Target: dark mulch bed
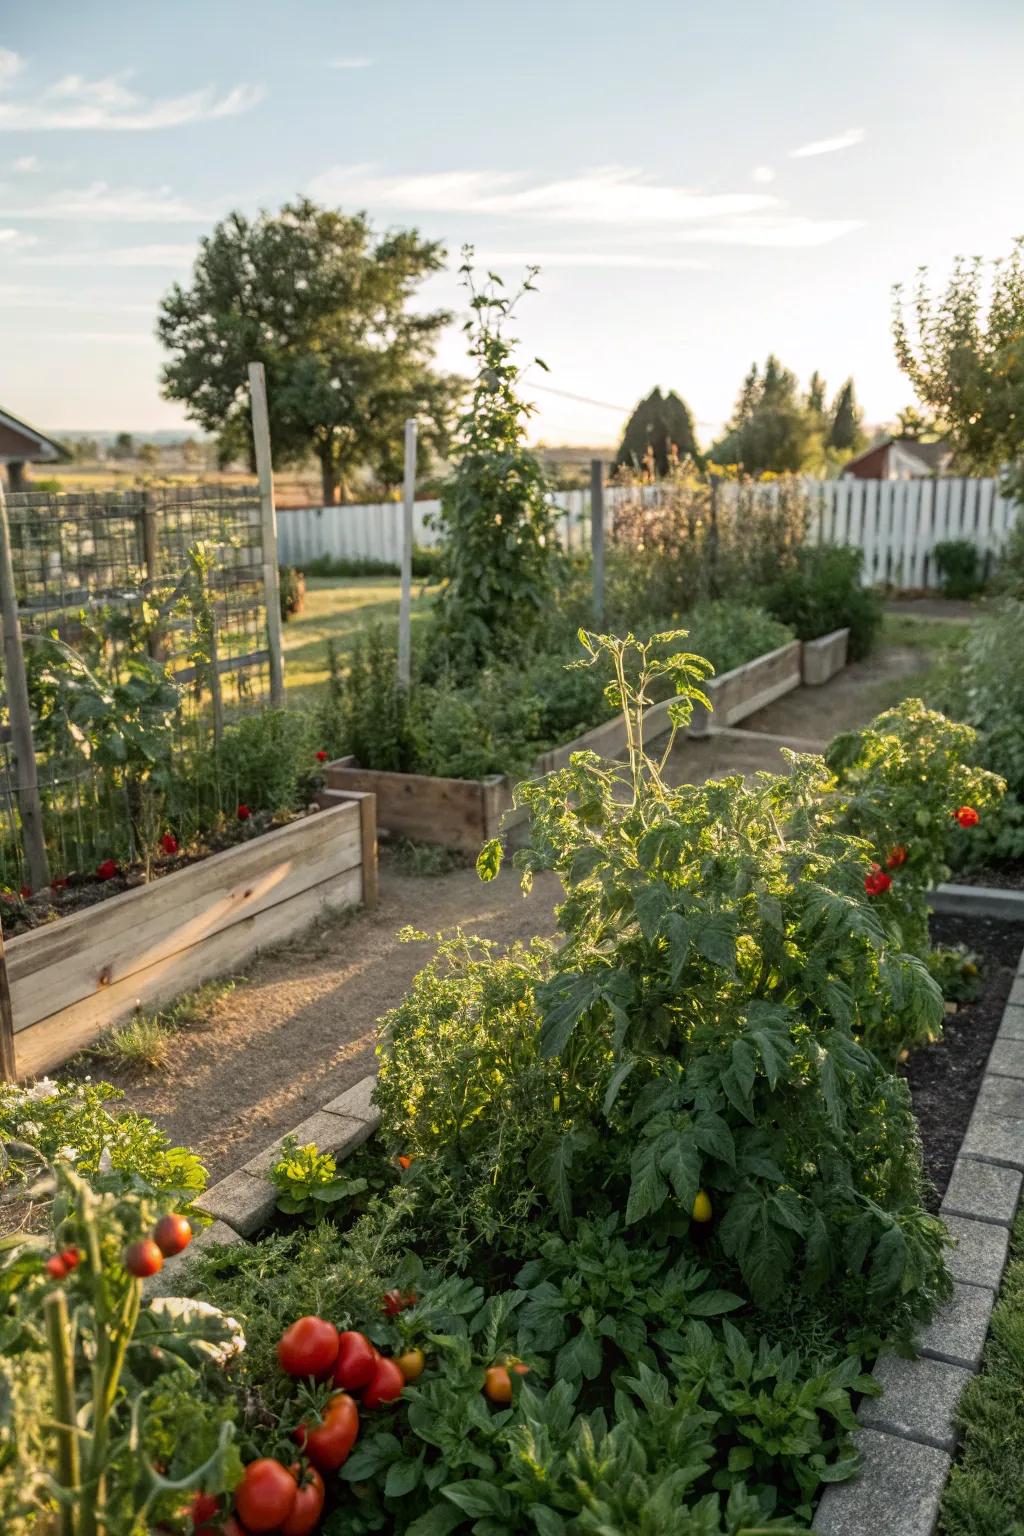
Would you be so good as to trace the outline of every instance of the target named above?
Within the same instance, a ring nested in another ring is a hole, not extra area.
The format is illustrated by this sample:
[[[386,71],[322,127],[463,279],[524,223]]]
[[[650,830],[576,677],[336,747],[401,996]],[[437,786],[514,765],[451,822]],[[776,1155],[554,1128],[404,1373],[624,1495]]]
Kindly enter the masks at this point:
[[[954,872],[950,877],[951,883],[1017,890],[1024,890],[1024,859],[1005,860],[997,866],[979,868]]]
[[[933,942],[946,945],[965,944],[983,959],[984,990],[976,1001],[959,1005],[957,1013],[946,1018],[943,1038],[935,1044],[917,1050],[902,1071],[909,1081],[915,1112],[921,1129],[926,1173],[936,1193],[929,1203],[936,1210],[947,1185],[972,1111],[987,1058],[1002,1016],[1024,942],[1024,924],[986,918],[934,914],[930,922]]]

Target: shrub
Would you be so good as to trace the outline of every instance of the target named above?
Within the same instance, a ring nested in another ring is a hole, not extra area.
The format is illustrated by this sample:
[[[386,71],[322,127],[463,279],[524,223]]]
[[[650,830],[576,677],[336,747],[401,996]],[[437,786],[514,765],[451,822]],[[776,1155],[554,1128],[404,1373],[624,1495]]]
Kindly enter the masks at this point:
[[[795,634],[790,627],[773,618],[762,609],[747,603],[722,599],[696,607],[686,618],[688,643],[695,652],[709,661],[718,676],[792,641]]]
[[[797,551],[795,565],[782,573],[765,592],[764,605],[778,620],[791,626],[797,638],[808,642],[840,628],[849,628],[849,655],[852,660],[861,659],[871,651],[883,618],[881,599],[875,591],[864,587],[861,582],[863,556],[861,550],[850,547],[806,546]]]
[[[371,557],[337,557],[324,555],[305,561],[305,575],[320,578],[357,578],[380,576],[399,576],[400,568],[397,563]],[[442,561],[441,550],[437,547],[427,547],[414,544],[412,558],[412,573],[415,578],[435,580],[439,579]]]
[[[979,562],[978,553],[973,543],[964,538],[937,542],[932,552],[937,570],[942,578],[942,589],[945,596],[952,599],[968,599],[982,589],[983,583],[979,576]]]
[[[307,804],[313,791],[318,742],[315,717],[306,712],[286,709],[266,709],[239,717],[226,726],[220,744],[211,751],[197,754],[187,763],[185,775],[178,775],[168,799],[169,814],[177,826],[198,812],[199,824],[208,827],[219,813],[233,818],[239,803],[276,813],[294,811]]]

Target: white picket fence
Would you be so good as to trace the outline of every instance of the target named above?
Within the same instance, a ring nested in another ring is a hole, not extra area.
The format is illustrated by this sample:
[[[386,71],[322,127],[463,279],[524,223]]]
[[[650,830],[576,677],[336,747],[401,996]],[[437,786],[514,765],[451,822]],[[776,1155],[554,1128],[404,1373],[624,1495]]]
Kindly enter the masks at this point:
[[[941,584],[932,553],[936,543],[952,539],[968,539],[976,546],[986,571],[996,562],[1017,513],[1016,503],[1001,495],[993,479],[943,478],[899,481],[843,480],[805,482],[812,508],[808,537],[812,542],[858,546],[864,553],[864,583],[886,583],[905,589],[936,588]],[[280,563],[300,567],[317,558],[382,561],[397,567],[401,550],[402,507],[398,502],[280,510],[277,518]],[[590,537],[590,489],[553,493],[552,502],[562,511],[558,527],[563,544],[571,550],[588,546]],[[434,520],[441,504],[436,500],[415,503],[414,536],[417,545],[433,548],[440,540]],[[636,490],[624,487],[605,487],[606,526],[613,527],[616,507],[635,498]],[[662,493],[658,485],[643,488],[644,501],[656,505]],[[757,490],[769,503],[779,492],[769,481]],[[720,490],[727,497],[732,489],[726,481]]]

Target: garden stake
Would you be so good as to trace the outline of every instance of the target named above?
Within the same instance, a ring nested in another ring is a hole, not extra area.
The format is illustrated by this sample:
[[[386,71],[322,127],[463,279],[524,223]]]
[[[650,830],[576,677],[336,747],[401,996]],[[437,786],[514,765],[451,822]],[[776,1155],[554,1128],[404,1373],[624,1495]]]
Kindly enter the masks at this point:
[[[44,1307],[47,1339],[50,1355],[57,1454],[58,1480],[62,1495],[58,1519],[59,1536],[75,1536],[75,1511],[80,1492],[80,1464],[75,1405],[73,1359],[66,1294],[62,1289],[56,1288],[45,1298]]]

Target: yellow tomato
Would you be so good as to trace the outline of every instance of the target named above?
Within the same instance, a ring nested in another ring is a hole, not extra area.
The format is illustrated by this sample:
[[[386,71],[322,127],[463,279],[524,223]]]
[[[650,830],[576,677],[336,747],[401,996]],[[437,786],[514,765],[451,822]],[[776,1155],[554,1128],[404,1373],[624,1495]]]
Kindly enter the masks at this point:
[[[713,1212],[711,1201],[705,1190],[699,1190],[695,1199],[692,1210],[692,1219],[699,1223],[707,1223],[712,1220]]]

